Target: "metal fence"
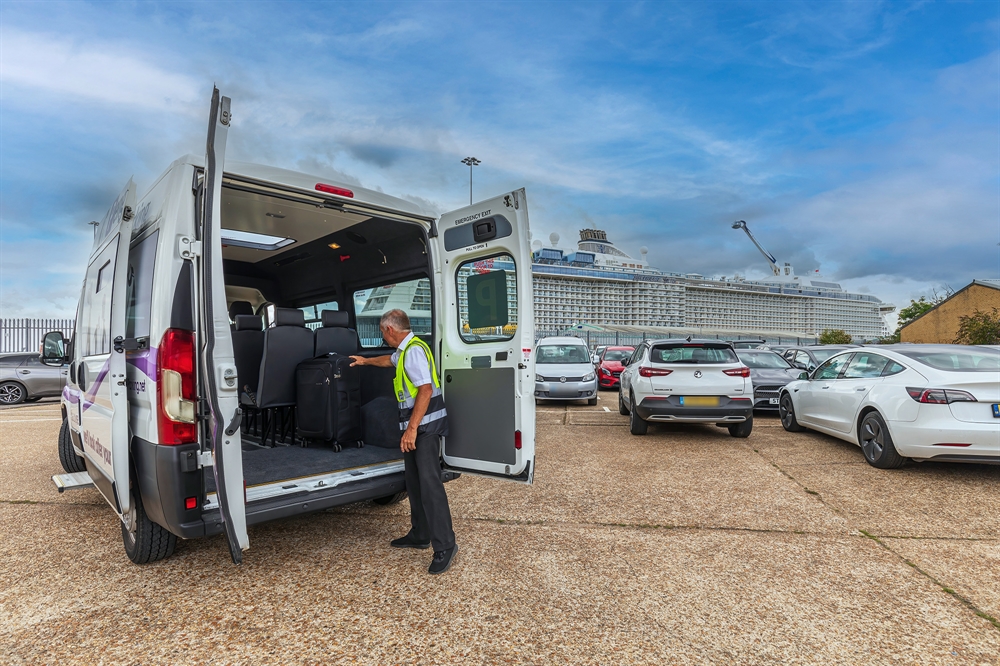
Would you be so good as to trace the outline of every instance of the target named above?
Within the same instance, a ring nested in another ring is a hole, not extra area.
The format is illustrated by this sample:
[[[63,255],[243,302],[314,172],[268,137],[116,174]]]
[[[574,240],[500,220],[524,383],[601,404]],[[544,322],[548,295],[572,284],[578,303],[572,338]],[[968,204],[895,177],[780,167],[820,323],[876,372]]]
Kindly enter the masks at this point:
[[[61,331],[67,339],[72,335],[74,327],[74,319],[0,319],[0,353],[23,352],[38,352],[43,334],[51,331]]]
[[[686,332],[667,335],[663,334],[614,332],[608,331],[541,331],[535,330],[536,344],[539,339],[558,336],[575,337],[585,341],[588,347],[592,350],[598,346],[635,346],[647,340],[660,339],[671,337],[682,338],[692,334]],[[780,337],[775,335],[764,337],[768,344],[794,346],[816,344],[819,339],[811,337]],[[727,336],[704,334],[694,334],[694,337],[704,339],[721,339],[737,341],[741,339],[762,339],[755,336]]]

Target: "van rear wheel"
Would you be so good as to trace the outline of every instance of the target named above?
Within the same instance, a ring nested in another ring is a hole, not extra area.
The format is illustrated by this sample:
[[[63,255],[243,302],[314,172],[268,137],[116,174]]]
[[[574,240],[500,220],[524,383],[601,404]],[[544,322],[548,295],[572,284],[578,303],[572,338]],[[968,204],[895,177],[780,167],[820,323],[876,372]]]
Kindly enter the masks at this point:
[[[68,422],[64,419],[60,428],[58,439],[58,449],[60,462],[64,470],[68,473],[73,473],[82,472],[86,470],[85,462],[83,458],[77,455],[72,445],[71,435],[69,429]]]
[[[146,514],[140,500],[135,493],[131,494],[130,527],[123,522],[121,526],[123,541],[126,553],[131,561],[137,564],[145,564],[158,561],[166,558],[173,554],[176,544],[177,537],[159,525],[150,520]]]
[[[408,496],[405,491],[382,497],[371,500],[377,505],[386,506],[398,503]]]

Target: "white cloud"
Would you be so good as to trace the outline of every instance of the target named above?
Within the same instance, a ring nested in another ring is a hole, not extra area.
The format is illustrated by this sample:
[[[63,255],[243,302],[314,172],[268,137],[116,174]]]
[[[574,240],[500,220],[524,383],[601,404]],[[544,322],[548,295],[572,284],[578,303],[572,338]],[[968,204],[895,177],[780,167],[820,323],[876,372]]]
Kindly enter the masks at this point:
[[[9,95],[10,85],[103,104],[152,109],[159,111],[174,110],[190,111],[194,102],[201,101],[203,88],[190,77],[163,69],[133,55],[134,51],[124,43],[120,45],[75,42],[50,34],[26,32],[7,28],[0,35],[0,80],[7,88],[4,95]]]

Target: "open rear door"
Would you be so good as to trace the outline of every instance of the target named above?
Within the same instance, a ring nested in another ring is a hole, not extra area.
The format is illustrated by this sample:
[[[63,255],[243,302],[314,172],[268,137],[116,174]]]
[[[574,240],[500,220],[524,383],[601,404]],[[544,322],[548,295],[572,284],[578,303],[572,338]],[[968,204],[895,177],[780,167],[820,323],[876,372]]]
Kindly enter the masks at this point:
[[[441,216],[437,237],[432,239],[440,304],[436,327],[443,392],[449,420],[449,435],[444,439],[443,456],[446,467],[456,471],[531,483],[533,476],[535,425],[533,342],[533,299],[528,217],[525,193],[522,189]]]
[[[82,297],[81,314],[77,336],[81,359],[80,386],[83,393],[79,404],[82,440],[87,465],[95,484],[124,520],[128,522],[132,506],[130,486],[128,404],[126,388],[126,360],[124,344],[128,255],[136,195],[134,183],[130,180],[95,230],[94,248],[90,257]]]
[[[218,89],[214,89],[211,106],[203,187],[201,218],[202,250],[199,280],[200,309],[199,336],[201,380],[202,391],[208,405],[207,443],[213,455],[213,465],[218,499],[233,562],[242,563],[242,551],[249,547],[246,520],[240,425],[241,413],[239,407],[238,383],[225,297],[222,258],[221,229],[221,193],[225,152],[231,116],[229,98],[221,96]]]

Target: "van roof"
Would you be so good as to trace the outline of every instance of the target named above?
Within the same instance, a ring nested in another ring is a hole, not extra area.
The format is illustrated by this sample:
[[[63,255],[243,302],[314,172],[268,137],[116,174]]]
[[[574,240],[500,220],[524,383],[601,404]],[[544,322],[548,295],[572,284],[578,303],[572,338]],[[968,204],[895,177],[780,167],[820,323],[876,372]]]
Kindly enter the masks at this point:
[[[353,199],[345,198],[345,200],[368,204],[382,208],[403,212],[432,220],[437,218],[438,214],[413,202],[332,178],[247,162],[226,161],[224,172],[228,175],[276,184],[301,190],[315,196],[330,196],[323,193],[317,193],[315,188],[318,183],[331,185],[349,190],[354,193]],[[204,168],[204,156],[189,154],[177,159],[174,164],[189,164],[198,168]]]

